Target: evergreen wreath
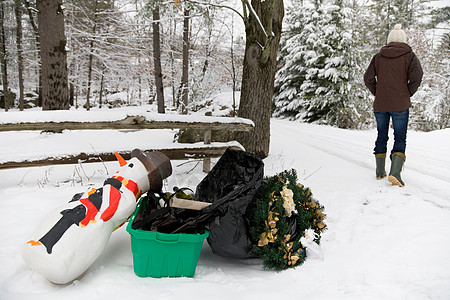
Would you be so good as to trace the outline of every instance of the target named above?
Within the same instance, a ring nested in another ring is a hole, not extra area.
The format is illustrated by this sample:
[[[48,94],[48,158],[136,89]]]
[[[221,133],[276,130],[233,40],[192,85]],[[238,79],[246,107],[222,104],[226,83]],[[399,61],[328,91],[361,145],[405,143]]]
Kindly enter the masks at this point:
[[[306,249],[301,242],[301,238],[305,239],[305,231],[316,236],[315,242],[320,243],[320,235],[326,228],[324,221],[325,215],[323,211],[324,207],[316,200],[312,196],[311,190],[298,183],[296,170],[292,169],[265,179],[256,196],[249,207],[249,233],[253,243],[255,252],[263,259],[265,268],[279,271],[302,264],[306,258]]]

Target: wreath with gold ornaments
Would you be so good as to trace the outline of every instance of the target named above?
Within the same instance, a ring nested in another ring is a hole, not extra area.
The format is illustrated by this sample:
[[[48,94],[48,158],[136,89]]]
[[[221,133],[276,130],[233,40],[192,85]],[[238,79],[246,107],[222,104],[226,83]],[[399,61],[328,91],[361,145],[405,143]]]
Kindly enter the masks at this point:
[[[297,172],[292,169],[264,179],[263,183],[249,208],[249,233],[254,245],[254,250],[264,262],[264,268],[279,271],[300,265],[305,261],[306,257],[315,254],[320,256],[320,242],[321,234],[326,228],[324,221],[325,216],[323,212],[324,208],[317,200],[313,198],[311,190],[297,182]]]

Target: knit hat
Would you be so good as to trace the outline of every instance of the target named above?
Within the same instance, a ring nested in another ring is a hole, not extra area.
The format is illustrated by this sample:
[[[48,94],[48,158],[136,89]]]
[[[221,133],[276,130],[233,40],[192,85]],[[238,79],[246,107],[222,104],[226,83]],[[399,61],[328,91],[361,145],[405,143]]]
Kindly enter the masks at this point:
[[[404,30],[402,30],[402,26],[401,24],[397,24],[393,27],[395,28],[390,32],[388,36],[387,41],[388,44],[392,42],[399,42],[406,43],[406,34]]]

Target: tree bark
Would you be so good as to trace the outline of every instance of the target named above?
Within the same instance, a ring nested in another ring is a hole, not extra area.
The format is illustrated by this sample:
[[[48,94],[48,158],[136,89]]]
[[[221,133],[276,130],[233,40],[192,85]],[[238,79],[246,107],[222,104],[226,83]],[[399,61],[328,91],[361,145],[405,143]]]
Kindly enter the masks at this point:
[[[30,2],[26,0],[23,0],[26,6],[29,18],[30,23],[33,29],[33,31],[35,35],[36,47],[38,50],[37,58],[40,66],[41,63],[40,52],[40,43],[38,26],[37,26],[33,12],[33,9]],[[42,108],[42,68],[39,67],[38,73],[38,85],[36,90],[38,94],[38,106]]]
[[[42,106],[43,110],[52,110],[69,109],[68,75],[67,68],[66,40],[64,30],[64,15],[62,7],[62,0],[37,0],[38,18],[40,40],[40,44],[42,77]]]
[[[92,72],[93,58],[94,38],[92,38],[90,44],[90,51],[88,63],[88,79],[87,86],[88,84],[86,99],[86,109],[89,111],[91,107],[90,99],[92,80]],[[93,32],[95,36],[96,25],[94,24]]]
[[[9,90],[8,81],[7,68],[6,45],[6,37],[4,25],[4,20],[5,2],[4,0],[0,0],[0,59],[2,75],[3,94],[4,100],[4,104],[5,112],[9,110]]]
[[[170,44],[170,52],[169,54],[171,66],[171,76],[172,96],[172,104],[173,106],[178,108],[178,104],[176,92],[175,81],[175,76],[176,78],[175,71],[175,59],[174,55],[175,47],[172,41]],[[174,35],[176,31],[176,21],[171,19],[169,29],[170,27],[169,36],[171,40]]]
[[[17,27],[16,28],[16,40],[17,46],[18,68],[19,91],[19,107],[21,111],[24,109],[24,92],[23,69],[23,61],[22,38],[22,7],[21,0],[15,0],[15,11]]]
[[[188,106],[189,84],[188,85],[189,65],[189,50],[190,46],[189,35],[189,10],[185,8],[184,15],[183,43],[183,57],[182,80],[182,87],[181,91],[182,95],[182,114],[187,114],[188,110],[187,108]]]
[[[231,32],[231,36],[230,53],[231,65],[232,85],[232,92],[233,90],[232,96],[233,102],[232,100],[232,105],[233,109],[232,114],[233,117],[237,115],[236,110],[236,88],[237,82],[236,77],[237,79],[235,64],[234,59],[235,61],[234,52],[234,46],[233,48],[234,42],[234,18],[232,19]]]
[[[249,6],[250,14],[245,18],[246,40],[246,46],[244,60],[242,84],[239,112],[239,116],[253,120],[255,127],[254,131],[250,133],[239,133],[237,138],[240,143],[245,147],[246,151],[253,153],[263,158],[267,157],[269,152],[270,138],[270,127],[271,107],[277,62],[277,54],[281,33],[284,10],[283,0],[268,0],[264,1],[256,0],[252,0],[251,5],[258,16],[264,30],[260,26],[257,18],[252,13]],[[247,1],[243,0],[243,4]]]
[[[154,65],[155,77],[156,93],[157,99],[158,113],[165,113],[164,88],[162,78],[161,56],[160,43],[160,10],[159,5],[157,2],[153,12],[153,21],[152,25],[153,33],[153,49]]]
[[[75,84],[71,83],[69,85],[69,102],[70,106],[74,106],[75,105],[75,101],[73,100],[75,99],[74,94],[75,90],[74,85]]]
[[[99,99],[99,108],[102,108],[103,95],[104,83],[104,75],[105,69],[103,69],[102,72],[100,84]]]
[[[87,91],[86,102],[86,109],[89,111],[91,107],[90,99],[92,80],[93,58],[94,46],[94,42],[97,29],[97,19],[98,7],[99,3],[98,0],[95,1],[94,12],[93,27],[92,31],[92,35],[90,43],[89,51],[88,70],[88,81],[87,85],[88,85]]]

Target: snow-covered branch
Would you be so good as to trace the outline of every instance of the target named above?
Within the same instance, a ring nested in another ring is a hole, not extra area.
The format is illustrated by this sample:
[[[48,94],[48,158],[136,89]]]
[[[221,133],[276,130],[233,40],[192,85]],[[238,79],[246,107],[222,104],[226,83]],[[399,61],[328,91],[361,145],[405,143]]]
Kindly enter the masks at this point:
[[[188,0],[188,2],[200,5],[210,6],[220,8],[224,8],[229,9],[236,13],[237,14],[243,19],[244,19],[244,16],[238,11],[232,7],[225,5],[216,4],[200,1],[198,1]]]
[[[255,18],[260,28],[263,32],[266,38],[269,38],[269,36],[266,31],[259,17],[251,4],[249,0],[243,0],[243,4],[245,4],[248,8],[250,12]]]

